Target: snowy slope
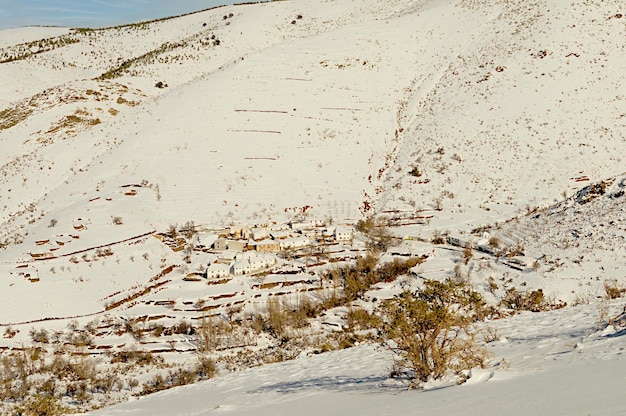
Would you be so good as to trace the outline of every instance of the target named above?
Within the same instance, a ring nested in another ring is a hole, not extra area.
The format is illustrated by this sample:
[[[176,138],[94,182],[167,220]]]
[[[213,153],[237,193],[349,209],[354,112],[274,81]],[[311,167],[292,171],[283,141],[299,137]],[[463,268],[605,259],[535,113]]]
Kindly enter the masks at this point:
[[[622,172],[624,109],[622,89],[625,78],[623,38],[626,28],[617,3],[518,2],[493,2],[467,1],[457,13],[481,13],[481,32],[464,44],[465,48],[458,52],[436,49],[439,56],[435,81],[425,77],[417,80],[414,90],[422,92],[413,96],[404,113],[402,142],[394,168],[390,170],[383,206],[388,209],[443,208],[431,222],[440,229],[477,226],[486,219],[499,220],[531,207],[549,204],[578,188],[575,178],[583,176],[598,181]],[[414,167],[420,168],[421,178],[411,177],[408,173]],[[447,22],[447,15],[442,15],[440,22]]]
[[[427,392],[403,392],[405,385],[389,378],[390,354],[370,346],[228,374],[199,385],[124,404],[111,412],[135,414],[202,414],[215,410],[239,414],[292,413],[295,404],[311,414],[397,414],[424,408],[424,413],[460,414],[477,405],[476,413],[622,414],[615,392],[621,382],[623,332],[596,333],[599,317],[615,316],[623,304],[617,299],[607,316],[606,291],[626,292],[624,190],[624,107],[626,17],[618,2],[483,0],[304,1],[295,0],[222,7],[180,17],[105,29],[29,28],[0,31],[0,78],[11,81],[0,85],[0,248],[1,352],[32,344],[31,327],[62,331],[76,319],[79,326],[97,326],[89,353],[99,358],[134,347],[165,355],[168,365],[184,364],[194,359],[194,340],[180,333],[137,340],[119,328],[135,324],[145,331],[189,319],[197,324],[209,312],[217,317],[260,310],[271,297],[322,299],[322,275],[332,256],[309,249],[292,258],[280,257],[266,276],[242,275],[215,282],[201,277],[207,265],[231,254],[213,252],[202,244],[242,228],[265,225],[283,233],[290,221],[318,220],[329,226],[350,226],[371,214],[387,218],[403,241],[382,258],[421,256],[424,260],[405,277],[368,295],[366,307],[405,288],[419,289],[422,280],[462,276],[494,306],[510,291],[543,290],[549,303],[569,306],[557,311],[518,315],[494,322],[503,340],[488,344],[495,354],[492,369],[474,374],[468,385]],[[357,234],[354,239],[328,248],[340,263],[364,254],[364,238]],[[191,220],[201,232],[194,240],[168,244],[165,234]],[[344,309],[313,322],[316,329],[341,326]],[[130,374],[116,397],[97,397],[98,406],[131,397]],[[275,348],[263,338],[255,341],[254,348]]]
[[[424,391],[409,391],[399,382],[389,377],[392,356],[384,349],[365,346],[313,356],[304,356],[289,362],[268,365],[223,376],[192,386],[173,389],[131,402],[91,413],[95,415],[185,415],[223,414],[244,415],[290,415],[296,411],[304,415],[394,415],[405,414],[428,415],[438,413],[449,415],[488,414],[527,415],[533,413],[543,415],[621,415],[626,408],[621,396],[626,366],[622,351],[625,344],[623,333],[595,334],[596,311],[592,305],[569,310],[517,316],[506,323],[495,322],[501,338],[490,345],[493,349],[496,366],[489,370],[473,370],[469,379],[464,385]]]
[[[113,185],[144,179],[160,185],[163,198],[161,211],[214,224],[233,220],[280,216],[286,209],[313,206],[318,217],[356,218],[370,207],[385,210],[431,211],[437,207],[432,223],[438,228],[481,225],[485,219],[507,218],[529,206],[548,204],[577,185],[571,179],[584,175],[598,181],[619,171],[622,140],[623,112],[617,88],[625,72],[621,62],[624,25],[608,3],[603,8],[554,6],[547,10],[538,3],[521,12],[513,1],[496,4],[440,2],[394,3],[322,7],[295,3],[229,7],[142,26],[74,34],[82,41],[1,66],[9,78],[34,66],[53,85],[102,74],[114,63],[131,62],[116,80],[147,95],[167,94],[132,110],[121,107],[111,93],[103,104],[123,113],[112,118],[102,104],[94,108],[81,100],[77,105],[102,122],[94,127],[98,133],[78,133],[73,143],[117,143],[108,155],[76,147],[70,151],[84,156],[71,162],[89,169],[89,174],[72,178],[58,192],[65,196],[70,188],[94,189],[93,177]],[[47,159],[36,150],[29,154],[6,155],[5,165],[26,156],[25,170],[41,166]],[[32,121],[20,131],[21,142],[47,131]],[[37,203],[45,193],[32,190],[13,204]],[[27,90],[41,91],[51,85],[31,80],[16,83]],[[162,168],[173,158],[187,161],[162,174]],[[17,175],[2,190],[18,188]],[[157,80],[170,86],[162,91],[152,87]],[[602,111],[578,111],[582,104]],[[7,205],[6,214],[18,212],[17,206]],[[416,166],[420,177],[408,174]],[[211,41],[213,36],[221,42],[216,47]],[[59,183],[44,183],[44,190]],[[61,62],[71,70],[55,67]]]

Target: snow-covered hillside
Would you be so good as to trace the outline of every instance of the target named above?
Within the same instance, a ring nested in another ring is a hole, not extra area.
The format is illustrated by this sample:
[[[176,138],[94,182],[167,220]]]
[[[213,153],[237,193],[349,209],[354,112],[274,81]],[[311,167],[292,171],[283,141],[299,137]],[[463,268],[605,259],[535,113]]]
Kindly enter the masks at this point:
[[[7,217],[34,203],[38,211],[50,212],[75,189],[94,193],[99,182],[112,187],[145,179],[160,186],[162,198],[157,209],[169,220],[182,217],[221,226],[224,221],[283,218],[286,209],[312,206],[317,216],[352,220],[372,206],[379,210],[437,211],[431,223],[440,228],[483,225],[485,218],[501,219],[531,206],[549,204],[577,186],[573,178],[604,179],[620,171],[624,118],[619,88],[624,77],[623,54],[624,21],[612,4],[556,4],[504,2],[426,2],[398,1],[383,3],[292,2],[230,7],[154,23],[67,35],[75,42],[1,66],[5,86],[2,96],[9,112],[2,134],[4,175],[2,194],[12,193],[2,208]],[[41,168],[49,171],[30,180],[30,172]],[[145,97],[127,97],[122,85]],[[23,147],[23,143],[46,142],[46,147]],[[70,166],[88,173],[67,176]],[[66,119],[74,114],[82,121],[73,124]],[[83,81],[106,74],[103,81]],[[51,156],[66,153],[66,162]],[[158,81],[169,87],[154,88]]]
[[[623,358],[624,335],[614,333],[594,334],[595,309],[589,305],[566,311],[521,315],[503,325],[496,324],[502,338],[491,344],[499,365],[489,370],[474,370],[465,385],[421,391],[407,391],[404,386],[389,378],[391,356],[383,349],[365,346],[314,356],[301,357],[295,360],[231,374],[192,386],[178,388],[93,413],[97,415],[198,415],[218,413],[245,415],[292,415],[295,409],[301,415],[389,415],[412,414],[418,415],[443,414],[452,416],[472,414],[543,415],[621,415],[625,407],[621,396],[626,370],[626,362]]]
[[[608,1],[436,0],[292,0],[219,7],[188,15],[104,29],[70,28],[25,28],[0,31],[0,177],[0,323],[5,335],[0,341],[0,355],[36,346],[50,354],[90,355],[103,370],[132,348],[165,359],[146,369],[129,368],[112,394],[93,389],[90,400],[69,400],[70,381],[52,391],[78,411],[127,399],[156,372],[195,362],[199,343],[188,324],[200,328],[208,317],[234,326],[265,310],[274,298],[286,305],[327,302],[337,288],[324,274],[364,256],[371,242],[354,228],[359,220],[376,217],[387,222],[398,241],[380,259],[419,259],[408,274],[367,294],[354,305],[374,312],[380,300],[406,289],[418,290],[427,279],[462,278],[493,307],[510,306],[510,296],[528,293],[542,294],[542,309],[565,309],[511,317],[508,309],[494,323],[508,340],[487,345],[497,354],[491,368],[469,379],[490,382],[415,396],[388,379],[389,355],[371,345],[295,361],[221,376],[198,386],[125,405],[134,412],[172,414],[158,401],[189,397],[193,407],[179,412],[193,414],[209,409],[252,413],[258,405],[268,412],[286,413],[292,399],[307,408],[311,400],[329,401],[329,413],[350,413],[347,407],[331,405],[338,396],[354,403],[372,391],[400,400],[386,409],[365,398],[354,413],[398,413],[424,399],[429,414],[451,399],[460,413],[470,400],[531,389],[585,371],[600,379],[606,361],[619,362],[623,332],[595,333],[622,309],[619,298],[626,292],[624,187],[626,50],[626,20],[622,4]],[[351,308],[339,307],[315,318],[299,337],[320,337],[319,345],[284,348],[279,337],[253,333],[245,325],[215,350],[218,367],[228,371],[326,349],[345,326]],[[532,408],[520,396],[507,409],[526,415]],[[575,407],[611,415],[618,403],[607,400],[607,407]],[[611,376],[595,384],[610,393],[619,380]],[[579,353],[585,343],[603,351],[596,356]],[[586,402],[583,394],[572,393],[572,407]],[[544,373],[528,375],[555,357]],[[216,388],[208,406],[199,399]],[[283,371],[296,381],[281,384]],[[73,333],[85,335],[90,342],[77,341]],[[569,394],[555,387],[551,394]]]

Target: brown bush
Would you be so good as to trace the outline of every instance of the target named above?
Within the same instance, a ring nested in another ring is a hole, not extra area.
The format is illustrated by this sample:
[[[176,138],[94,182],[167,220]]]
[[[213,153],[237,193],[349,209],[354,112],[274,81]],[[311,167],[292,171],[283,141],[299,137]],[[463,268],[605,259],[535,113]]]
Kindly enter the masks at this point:
[[[612,299],[616,299],[622,297],[626,291],[626,289],[624,288],[619,287],[616,282],[605,282],[604,284],[605,294],[605,298],[610,300]]]
[[[501,300],[501,305],[514,311],[525,310],[535,312],[545,311],[547,310],[556,309],[559,305],[554,305],[547,301],[545,297],[542,289],[539,289],[531,291],[519,291],[514,288],[509,288]]]
[[[374,314],[370,314],[369,312],[362,308],[358,307],[350,307],[347,314],[346,318],[347,324],[349,329],[363,330],[379,328],[381,324],[380,318]]]
[[[468,298],[473,292],[468,289],[465,283],[448,280],[444,282],[426,281],[424,289],[415,295],[407,291],[397,297],[384,302],[381,309],[385,322],[383,328],[384,336],[390,341],[389,345],[399,358],[398,366],[411,370],[413,379],[412,385],[418,385],[431,379],[439,379],[448,374],[460,375],[461,371],[477,366],[483,366],[488,355],[486,350],[476,342],[472,324],[477,316],[472,305],[476,302]]]
[[[57,416],[69,413],[69,409],[63,407],[57,398],[51,395],[41,395],[37,394],[27,399],[19,406],[14,409],[14,414],[20,416]]]

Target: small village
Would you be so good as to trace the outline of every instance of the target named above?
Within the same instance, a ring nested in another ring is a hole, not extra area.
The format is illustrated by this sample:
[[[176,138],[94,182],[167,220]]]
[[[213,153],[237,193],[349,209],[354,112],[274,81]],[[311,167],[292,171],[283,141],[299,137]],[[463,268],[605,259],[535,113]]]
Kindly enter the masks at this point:
[[[351,259],[365,252],[364,243],[355,239],[355,228],[350,225],[328,225],[324,220],[310,220],[278,225],[234,226],[221,230],[211,230],[197,231],[187,223],[178,233],[173,226],[167,233],[156,233],[156,237],[176,252],[183,252],[183,259],[188,263],[193,263],[198,271],[189,275],[201,276],[210,282],[235,276],[252,275],[271,271],[284,274],[295,274],[301,272],[306,268],[323,264]]]

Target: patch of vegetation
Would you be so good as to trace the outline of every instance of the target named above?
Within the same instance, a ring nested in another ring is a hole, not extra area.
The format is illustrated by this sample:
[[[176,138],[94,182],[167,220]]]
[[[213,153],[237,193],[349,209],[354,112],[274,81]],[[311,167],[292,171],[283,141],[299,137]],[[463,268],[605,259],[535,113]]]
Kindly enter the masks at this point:
[[[422,175],[422,174],[418,167],[414,166],[409,172],[410,175],[416,177],[421,177]]]
[[[1,111],[0,112],[0,131],[8,129],[16,125],[25,119],[33,113],[32,107],[26,106],[17,105],[12,108],[7,108]]]
[[[89,118],[85,117],[88,113],[77,110],[74,114],[67,116],[62,119],[55,125],[49,129],[46,133],[50,134],[57,132],[61,130],[66,130],[67,133],[75,132],[77,127],[82,126],[94,127],[102,122],[99,118]]]
[[[138,105],[139,103],[135,101],[131,101],[127,100],[121,96],[119,96],[116,101],[116,103],[120,105],[125,104],[132,107]]]
[[[521,310],[537,312],[559,309],[565,307],[566,303],[558,303],[547,299],[542,289],[540,289],[529,291],[520,291],[514,288],[509,288],[506,291],[500,302],[502,306],[513,311],[523,311]]]
[[[477,302],[477,294],[469,289],[465,283],[448,279],[444,282],[426,281],[423,289],[416,294],[406,291],[394,298],[383,302],[381,309],[384,320],[383,330],[385,338],[389,340],[390,348],[397,354],[399,367],[410,370],[413,386],[417,386],[432,379],[437,380],[449,375],[455,375],[461,380],[461,372],[476,367],[483,367],[488,356],[486,349],[478,344],[472,324],[482,313],[479,309],[482,302]]]
[[[586,187],[577,192],[576,196],[576,200],[579,204],[583,205],[605,194],[608,186],[612,185],[613,180],[606,181],[601,181],[598,183],[593,184]]]
[[[367,246],[368,250],[376,253],[385,251],[392,246],[394,239],[388,227],[388,222],[382,218],[369,217],[364,220],[359,220],[356,225],[355,229],[366,236],[367,240]]]
[[[117,67],[113,68],[96,78],[98,80],[102,80],[113,79],[121,76],[129,70],[134,65],[144,63],[142,64],[153,62],[156,57],[166,52],[187,46],[187,42],[182,41],[174,43],[166,42],[159,47],[134,58],[125,61]]]
[[[155,356],[149,352],[140,351],[136,349],[131,349],[123,351],[116,353],[114,353],[111,358],[111,363],[132,363],[141,366],[154,365],[163,362],[163,358]]]
[[[0,49],[0,64],[19,60],[23,60],[31,56],[49,51],[69,45],[77,43],[80,41],[76,36],[71,34],[61,36],[48,38],[20,44],[4,49]]]
[[[622,297],[626,292],[626,288],[622,287],[621,287],[616,283],[618,282],[605,282],[604,284],[605,294],[605,298],[609,300],[616,299]]]
[[[379,316],[373,313],[371,313],[360,307],[350,307],[347,315],[346,316],[346,320],[347,326],[349,330],[364,330],[377,329],[381,327],[382,322]]]
[[[376,257],[371,254],[367,256],[358,258],[355,264],[342,267],[330,270],[323,275],[323,279],[334,282],[335,286],[341,288],[343,297],[342,302],[346,304],[362,297],[374,284],[384,282],[390,282],[394,280],[399,276],[407,273],[414,266],[424,261],[422,257],[413,257],[406,260],[395,259],[391,262],[379,265]]]
[[[59,416],[65,414],[70,413],[70,409],[63,406],[58,398],[49,394],[41,395],[43,394],[37,394],[31,397],[30,397],[14,409],[14,414],[17,416]]]

